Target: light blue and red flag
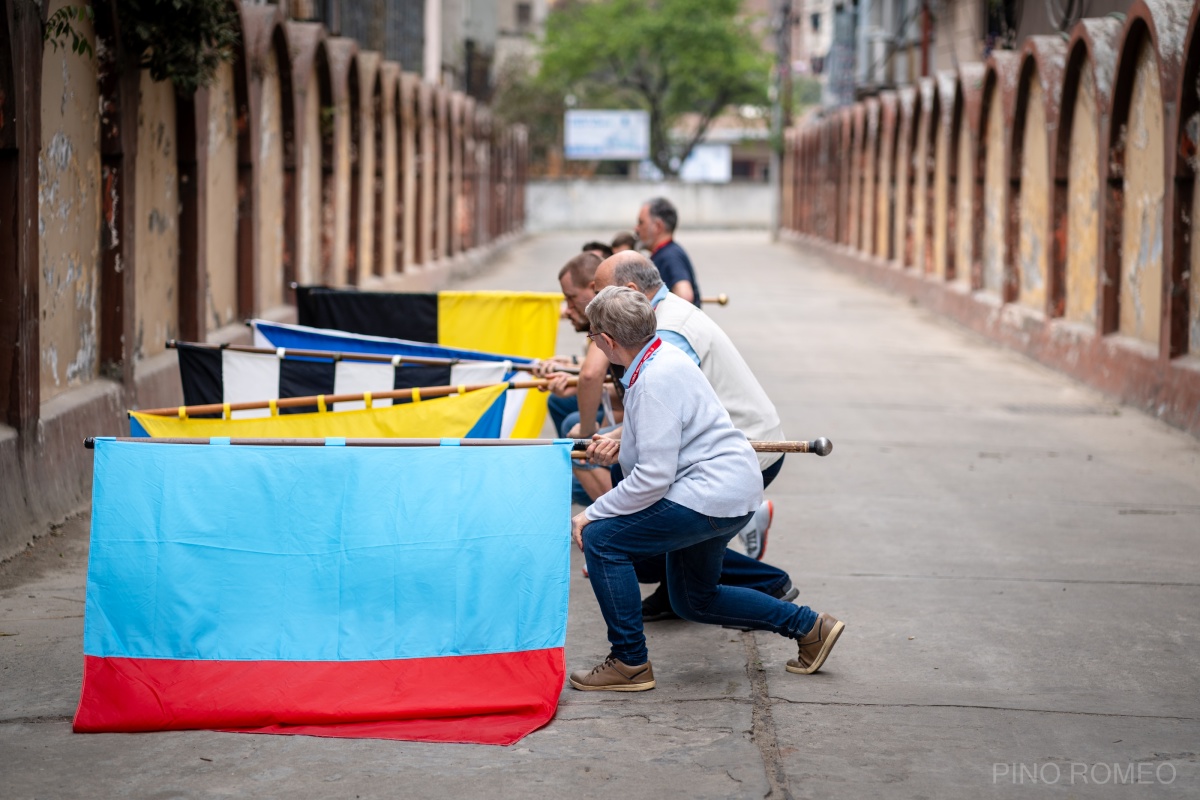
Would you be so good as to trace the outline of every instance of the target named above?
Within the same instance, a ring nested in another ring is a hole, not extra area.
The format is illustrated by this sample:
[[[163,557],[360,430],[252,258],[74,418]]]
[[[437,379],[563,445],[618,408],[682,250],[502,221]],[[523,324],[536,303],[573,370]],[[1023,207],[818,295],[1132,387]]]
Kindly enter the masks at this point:
[[[280,446],[150,444],[98,439],[95,448],[92,530],[85,613],[83,686],[73,728],[79,732],[202,729],[433,741],[509,744],[547,723],[554,715],[563,682],[569,574],[570,458],[568,442],[549,446],[415,447]]]

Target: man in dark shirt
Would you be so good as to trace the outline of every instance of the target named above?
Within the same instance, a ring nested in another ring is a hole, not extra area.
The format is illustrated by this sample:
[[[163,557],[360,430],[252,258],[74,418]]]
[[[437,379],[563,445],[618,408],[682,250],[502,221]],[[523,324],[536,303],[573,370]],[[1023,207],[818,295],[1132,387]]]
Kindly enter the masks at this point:
[[[700,307],[701,303],[700,291],[691,262],[685,251],[672,239],[678,219],[676,208],[665,198],[659,197],[650,200],[641,206],[639,211],[636,232],[640,240],[651,252],[651,260],[657,268],[664,283],[671,292]]]

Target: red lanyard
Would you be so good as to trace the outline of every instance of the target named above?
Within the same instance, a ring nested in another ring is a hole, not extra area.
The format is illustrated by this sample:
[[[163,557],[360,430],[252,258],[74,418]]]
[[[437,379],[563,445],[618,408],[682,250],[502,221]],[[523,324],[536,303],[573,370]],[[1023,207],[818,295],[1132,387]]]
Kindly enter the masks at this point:
[[[661,338],[657,338],[649,346],[647,350],[635,367],[629,381],[628,385],[631,389],[638,377],[640,370],[645,362],[651,357],[662,343]]]

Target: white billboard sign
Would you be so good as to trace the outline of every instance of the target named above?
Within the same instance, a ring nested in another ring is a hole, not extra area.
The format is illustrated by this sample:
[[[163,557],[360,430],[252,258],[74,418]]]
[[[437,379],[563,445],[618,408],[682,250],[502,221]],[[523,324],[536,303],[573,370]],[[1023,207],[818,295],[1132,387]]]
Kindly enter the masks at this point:
[[[623,110],[568,110],[565,115],[564,140],[566,158],[572,160],[641,160],[649,157],[649,116],[647,111]]]

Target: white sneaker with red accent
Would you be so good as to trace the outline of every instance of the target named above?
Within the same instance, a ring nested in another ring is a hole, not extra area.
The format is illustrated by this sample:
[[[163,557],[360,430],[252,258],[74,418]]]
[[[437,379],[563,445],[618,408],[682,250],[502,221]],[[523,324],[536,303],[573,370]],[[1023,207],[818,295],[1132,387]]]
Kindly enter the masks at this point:
[[[772,500],[765,500],[747,523],[737,534],[743,545],[748,556],[757,560],[761,561],[765,554],[769,531],[773,520],[774,506]]]

